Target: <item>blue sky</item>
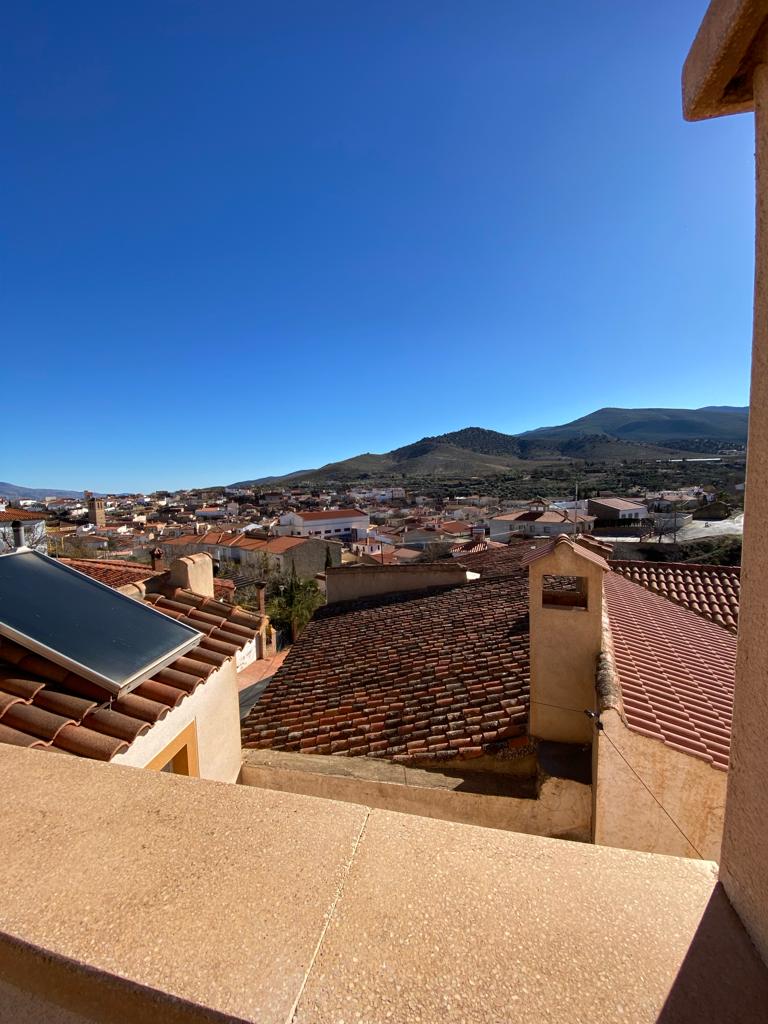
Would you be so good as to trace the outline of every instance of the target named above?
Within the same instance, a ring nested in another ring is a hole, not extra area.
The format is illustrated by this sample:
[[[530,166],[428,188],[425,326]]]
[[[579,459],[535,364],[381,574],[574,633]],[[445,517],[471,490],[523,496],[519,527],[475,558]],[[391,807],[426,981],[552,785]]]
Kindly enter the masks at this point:
[[[130,4],[10,0],[1,13],[0,330],[5,351],[0,385],[6,423],[0,478],[19,484],[106,490],[205,485],[302,468],[473,424],[510,432],[568,420],[602,406],[692,406],[747,403],[752,281],[753,183],[751,115],[686,125],[680,113],[679,70],[707,3],[703,0],[551,0],[539,4],[454,0],[290,0],[137,0]]]

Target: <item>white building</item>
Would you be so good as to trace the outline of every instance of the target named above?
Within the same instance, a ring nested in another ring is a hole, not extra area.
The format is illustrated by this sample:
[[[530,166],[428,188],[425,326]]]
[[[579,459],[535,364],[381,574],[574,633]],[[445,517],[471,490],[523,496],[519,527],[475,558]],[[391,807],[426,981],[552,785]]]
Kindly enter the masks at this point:
[[[370,516],[358,508],[305,512],[290,512],[280,516],[278,534],[282,536],[315,537],[338,539],[352,539],[365,538],[370,524]]]
[[[625,499],[612,497],[588,498],[588,509],[589,513],[599,519],[608,520],[641,520],[648,517],[648,509],[646,505]]]

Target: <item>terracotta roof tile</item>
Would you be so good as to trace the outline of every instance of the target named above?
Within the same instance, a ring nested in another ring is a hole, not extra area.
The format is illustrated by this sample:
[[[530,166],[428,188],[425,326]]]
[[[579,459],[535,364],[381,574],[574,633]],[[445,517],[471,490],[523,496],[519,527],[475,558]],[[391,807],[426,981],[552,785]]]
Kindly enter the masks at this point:
[[[528,674],[527,577],[519,565],[519,553],[514,568],[511,560],[493,576],[453,587],[393,595],[321,609],[296,642],[268,688],[243,723],[243,743],[247,747],[370,756],[417,762],[449,759],[472,747],[482,753],[526,733],[528,717]]]
[[[113,560],[79,559],[61,558],[61,562],[106,585],[116,588],[132,583],[140,582],[161,574],[161,570],[154,570],[148,565],[144,565],[126,560]]]
[[[705,618],[650,591],[612,571],[605,576],[605,594],[625,715],[629,728],[711,763],[715,768],[728,769],[736,651],[736,636]]]
[[[138,583],[163,575],[165,570],[153,569],[149,566],[121,559],[79,559],[61,558],[62,562],[98,581],[114,588],[119,588],[132,583]],[[230,580],[214,579],[214,593],[217,598],[231,601],[235,591],[235,584]]]
[[[706,618],[732,632],[737,632],[740,595],[740,567],[685,563],[612,560],[609,566],[618,574]]]
[[[369,514],[357,508],[349,508],[345,509],[336,509],[320,511],[314,511],[298,512],[292,513],[304,521],[311,522],[364,517],[367,518]]]
[[[124,696],[114,699],[98,686],[6,639],[0,643],[0,741],[25,746],[46,747],[90,758],[109,760],[162,719],[200,685],[229,657],[235,654],[255,636],[260,626],[260,619],[243,609],[176,589],[169,598],[161,594],[147,595],[147,602],[162,612],[183,618],[206,635],[200,645]]]
[[[0,522],[27,521],[41,521],[47,518],[45,512],[38,512],[14,508],[8,508],[0,512]]]

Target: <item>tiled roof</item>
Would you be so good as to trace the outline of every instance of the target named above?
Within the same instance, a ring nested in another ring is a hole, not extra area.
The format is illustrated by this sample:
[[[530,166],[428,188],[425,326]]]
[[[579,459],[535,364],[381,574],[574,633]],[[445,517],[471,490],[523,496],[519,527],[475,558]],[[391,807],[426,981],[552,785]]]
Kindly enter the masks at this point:
[[[153,570],[150,566],[124,560],[113,560],[79,559],[61,558],[60,561],[104,584],[116,588],[130,584],[140,582],[160,574],[161,570]]]
[[[609,497],[601,498],[597,497],[589,500],[591,501],[618,511],[635,510],[646,507],[641,502],[619,498]]]
[[[29,747],[48,748],[105,761],[126,750],[137,736],[142,735],[193,692],[219,667],[255,636],[260,620],[244,610],[194,595],[188,591],[176,590],[171,598],[148,594],[148,604],[206,634],[199,645],[126,695],[114,699],[98,686],[8,640],[0,640],[0,742]]]
[[[724,771],[728,767],[735,669],[736,639],[732,634],[697,614],[612,572],[605,575],[605,595],[625,715],[630,728],[687,754],[699,757]]]
[[[164,574],[165,570],[154,570],[150,566],[126,560],[116,559],[77,559],[61,558],[62,562],[100,582],[117,589],[133,583],[138,583]],[[235,584],[230,580],[214,578],[214,597],[234,603]]]
[[[553,540],[538,546],[532,550],[528,550],[522,559],[523,564],[527,566],[559,548],[564,547],[572,550],[576,555],[594,563],[603,569],[608,570],[608,564],[599,549],[600,545],[593,545],[588,540],[584,544],[580,539],[574,540],[566,535],[562,534]]]
[[[504,578],[510,576],[517,577],[521,571],[521,563],[527,554],[541,546],[545,541],[530,539],[516,539],[507,544],[480,552],[472,552],[461,556],[460,563],[473,572],[481,573],[481,579]],[[525,572],[527,588],[527,569]]]
[[[500,542],[492,541],[488,539],[479,538],[477,539],[472,539],[463,543],[457,543],[451,546],[450,551],[452,555],[475,554],[485,552],[489,550],[503,548],[507,546]]]
[[[472,528],[472,524],[464,521],[449,520],[442,523],[437,528],[444,533],[455,534],[469,533]]]
[[[544,511],[524,510],[504,514],[494,517],[495,521],[552,523],[577,522],[594,522],[595,517],[584,513],[571,510],[548,509]]]
[[[733,632],[737,631],[740,595],[740,567],[699,564],[618,560],[611,560],[610,565],[614,572],[645,587]]]
[[[203,546],[235,547],[247,550],[262,551],[273,554],[280,554],[292,548],[306,543],[313,538],[293,537],[279,537],[266,539],[252,537],[241,533],[209,531],[204,534],[187,534],[161,539],[160,544],[180,547]]]
[[[45,512],[30,511],[16,508],[8,508],[0,513],[0,522],[29,521],[41,521],[46,519]]]
[[[518,567],[517,571],[444,589],[392,595],[320,610],[301,635],[269,687],[243,723],[243,746],[325,754],[365,755],[409,762],[426,762],[481,755],[501,748],[527,743],[529,656],[526,574]]]
[[[368,513],[356,508],[338,509],[319,511],[295,512],[294,514],[303,520],[308,522],[328,520],[346,519],[351,518],[368,517]]]

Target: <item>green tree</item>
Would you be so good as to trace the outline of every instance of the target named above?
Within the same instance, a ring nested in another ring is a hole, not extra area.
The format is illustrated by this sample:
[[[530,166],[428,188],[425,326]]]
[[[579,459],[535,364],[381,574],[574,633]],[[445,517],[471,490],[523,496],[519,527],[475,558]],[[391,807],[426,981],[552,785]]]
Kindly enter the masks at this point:
[[[281,593],[270,600],[267,605],[267,613],[272,622],[279,626],[290,629],[292,641],[296,640],[299,634],[311,619],[316,609],[325,602],[315,580],[303,580],[299,578],[293,565],[287,584],[280,586]]]

